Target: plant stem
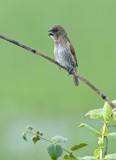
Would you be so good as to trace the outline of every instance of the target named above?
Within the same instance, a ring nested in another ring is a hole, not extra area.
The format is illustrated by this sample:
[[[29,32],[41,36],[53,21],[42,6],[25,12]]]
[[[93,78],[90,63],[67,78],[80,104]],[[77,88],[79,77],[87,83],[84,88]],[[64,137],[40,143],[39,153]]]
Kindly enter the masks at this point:
[[[105,134],[107,125],[105,124],[107,123],[104,123],[102,131],[101,142],[102,140],[103,145],[100,146],[100,160],[103,160],[103,153],[104,141]]]
[[[40,139],[41,139],[53,144],[53,142],[52,141],[45,138],[39,135],[38,135]],[[36,136],[36,134],[32,132],[28,131],[26,132],[32,135]],[[63,150],[69,154],[71,153],[71,152],[64,148],[62,148]]]
[[[53,142],[39,135],[38,134],[39,138],[42,138],[40,139],[44,140],[50,143],[54,143]],[[32,132],[28,131],[26,132],[30,134],[31,134],[35,136],[36,136],[36,134]]]
[[[53,142],[47,139],[40,136],[41,139],[46,141],[50,143],[54,143]]]
[[[71,154],[71,152],[64,148],[62,148],[63,150],[69,154]]]
[[[104,152],[104,156],[107,155],[108,142],[108,138],[106,136],[105,141]]]

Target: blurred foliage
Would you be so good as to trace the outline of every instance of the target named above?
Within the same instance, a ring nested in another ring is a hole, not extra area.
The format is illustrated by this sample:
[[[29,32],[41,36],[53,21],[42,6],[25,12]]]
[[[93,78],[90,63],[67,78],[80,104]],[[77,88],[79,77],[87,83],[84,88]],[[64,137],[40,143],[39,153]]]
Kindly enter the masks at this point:
[[[1,160],[10,159],[8,160],[17,159],[29,159],[47,159],[47,155],[42,148],[34,147],[30,144],[25,144],[21,138],[21,134],[24,128],[28,124],[34,126],[34,128],[39,128],[50,137],[57,134],[72,138],[68,143],[79,143],[83,140],[80,138],[84,136],[83,141],[89,139],[91,143],[91,148],[89,151],[85,149],[84,154],[91,154],[91,153],[95,147],[94,138],[88,134],[85,133],[84,130],[77,131],[76,127],[83,119],[85,113],[89,110],[103,106],[103,101],[89,88],[80,82],[80,86],[77,88],[74,87],[72,77],[67,75],[65,71],[60,71],[58,67],[41,58],[3,40],[0,40],[0,106],[1,110],[0,115],[0,140],[1,144],[0,153]],[[115,81],[116,76],[115,71],[116,65],[115,61],[116,57],[116,23],[115,19],[116,15],[116,0],[62,0],[57,1],[51,0],[32,0],[28,1],[4,0],[0,0],[0,33],[5,35],[39,50],[53,57],[53,42],[48,35],[47,31],[53,24],[60,24],[65,27],[76,52],[79,65],[78,71],[104,92],[112,99],[116,99],[115,90],[116,92]],[[113,141],[109,145],[109,151],[115,152]],[[94,121],[94,125],[98,128],[99,124]],[[81,149],[78,154],[82,154]],[[89,124],[93,123],[88,121]]]
[[[68,149],[65,148],[61,145],[69,139],[58,135],[53,137],[52,140],[46,139],[48,138],[43,137],[43,133],[42,133],[39,131],[33,131],[33,128],[29,126],[28,125],[22,135],[22,138],[26,141],[28,141],[27,136],[28,134],[31,135],[31,139],[34,144],[35,144],[41,140],[43,140],[50,144],[49,145],[47,148],[49,156],[50,156],[51,160],[56,160],[60,158],[58,157],[62,157],[63,160],[105,160],[114,160],[116,157],[116,151],[115,153],[107,154],[108,152],[108,147],[109,139],[111,139],[116,140],[116,132],[110,132],[109,134],[109,127],[114,126],[112,127],[116,128],[115,115],[116,108],[112,109],[107,102],[105,102],[103,108],[90,110],[88,113],[86,113],[85,117],[88,116],[92,119],[98,119],[98,123],[102,123],[102,128],[101,126],[100,131],[96,130],[95,128],[90,126],[85,123],[81,123],[77,129],[85,127],[98,139],[97,145],[98,144],[97,148],[95,148],[93,153],[92,154],[92,155],[83,156],[83,153],[81,157],[76,157],[75,155],[75,151],[77,151],[82,148],[86,146],[88,146],[88,144],[82,142],[79,144],[75,144]],[[115,104],[116,104],[116,100],[115,100],[111,102]],[[64,156],[63,157],[63,152],[65,152]]]

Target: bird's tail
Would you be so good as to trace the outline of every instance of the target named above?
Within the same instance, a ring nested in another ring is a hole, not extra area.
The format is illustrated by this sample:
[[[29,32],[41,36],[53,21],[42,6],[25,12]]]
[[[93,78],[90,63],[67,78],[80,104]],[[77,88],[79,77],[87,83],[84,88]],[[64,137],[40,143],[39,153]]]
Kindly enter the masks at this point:
[[[77,76],[75,75],[73,75],[73,79],[75,86],[78,86],[79,85],[79,81]],[[76,70],[75,69],[75,71],[76,71]]]

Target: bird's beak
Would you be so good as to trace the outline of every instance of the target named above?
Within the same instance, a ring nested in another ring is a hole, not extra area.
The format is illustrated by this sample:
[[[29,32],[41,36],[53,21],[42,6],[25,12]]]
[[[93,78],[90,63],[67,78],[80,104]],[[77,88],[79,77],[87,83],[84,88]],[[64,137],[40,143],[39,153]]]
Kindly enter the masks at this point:
[[[54,35],[54,33],[52,29],[51,29],[47,31],[50,33],[47,35],[52,36]]]

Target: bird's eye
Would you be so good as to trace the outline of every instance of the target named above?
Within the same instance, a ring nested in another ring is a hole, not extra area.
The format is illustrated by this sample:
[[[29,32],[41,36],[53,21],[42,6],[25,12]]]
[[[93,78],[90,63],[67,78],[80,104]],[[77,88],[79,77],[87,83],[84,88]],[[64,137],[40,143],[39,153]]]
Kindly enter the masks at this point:
[[[53,32],[58,32],[58,29],[53,29]]]

